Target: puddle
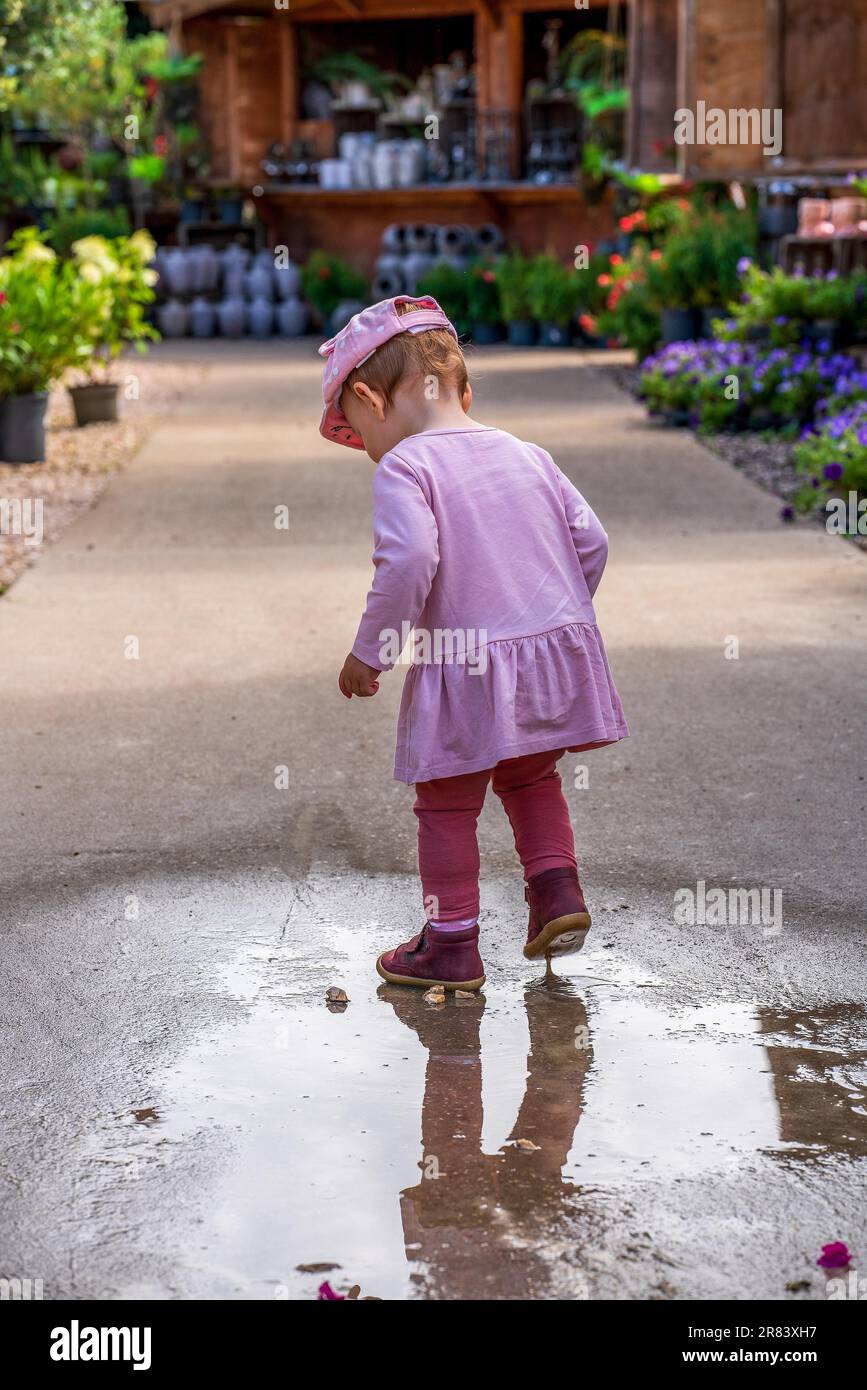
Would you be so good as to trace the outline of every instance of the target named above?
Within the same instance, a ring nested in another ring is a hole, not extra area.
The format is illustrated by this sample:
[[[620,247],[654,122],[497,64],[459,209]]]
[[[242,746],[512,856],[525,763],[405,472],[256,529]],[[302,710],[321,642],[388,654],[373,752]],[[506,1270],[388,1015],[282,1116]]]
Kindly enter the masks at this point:
[[[515,966],[494,973],[479,999],[428,1006],[417,991],[376,984],[370,969],[383,932],[376,920],[351,926],[306,911],[272,936],[259,925],[211,987],[244,1007],[241,1016],[210,1030],[93,1140],[100,1164],[143,1178],[193,1152],[212,1153],[195,1240],[177,1240],[175,1289],[207,1290],[208,1297],[313,1298],[326,1264],[332,1286],[386,1298],[552,1297],[552,1249],[581,1264],[581,1241],[593,1232],[599,1199],[614,1195],[622,1207],[650,1182],[719,1177],[767,1162],[812,1163],[867,1153],[867,1054],[851,1044],[864,1035],[864,1011],[853,1005],[809,1013],[770,1010],[728,1000],[673,1008],[662,982],[601,950],[568,962],[575,975],[546,981]],[[329,1011],[324,993],[331,984],[347,990],[346,1009]],[[318,938],[335,965],[311,972]],[[583,1275],[574,1269],[567,1297],[581,1296]]]

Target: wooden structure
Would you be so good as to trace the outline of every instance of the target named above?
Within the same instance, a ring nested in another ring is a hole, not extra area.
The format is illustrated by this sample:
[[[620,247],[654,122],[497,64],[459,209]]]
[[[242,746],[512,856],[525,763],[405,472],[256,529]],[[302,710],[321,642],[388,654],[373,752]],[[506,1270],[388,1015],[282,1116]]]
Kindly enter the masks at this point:
[[[687,178],[744,179],[828,178],[867,166],[867,91],[863,77],[867,64],[867,0],[695,0],[631,0],[630,79],[632,97],[627,150],[629,161],[645,169],[671,168],[671,155],[676,152],[678,170]],[[724,111],[755,108],[781,112],[782,148],[779,156],[765,154],[760,143],[673,145],[674,113],[679,108],[695,110],[698,102]]]
[[[212,152],[212,182],[252,189],[272,242],[289,245],[291,256],[304,260],[315,247],[338,250],[365,269],[376,255],[382,230],[391,221],[463,222],[472,226],[494,220],[528,254],[545,248],[570,259],[578,242],[592,243],[615,230],[609,197],[589,207],[576,183],[543,185],[522,181],[520,141],[516,140],[509,156],[509,177],[491,182],[423,184],[414,188],[329,190],[310,184],[268,182],[260,166],[272,141],[309,140],[320,158],[333,154],[335,132],[331,121],[304,120],[302,112],[300,37],[305,30],[334,34],[337,25],[348,47],[355,29],[383,20],[394,28],[419,24],[419,53],[426,54],[425,40],[437,27],[463,20],[476,69],[476,104],[480,120],[491,110],[511,118],[520,131],[526,83],[526,25],[545,16],[572,16],[572,22],[605,27],[609,0],[592,0],[577,7],[573,0],[369,0],[199,0],[152,0],[146,5],[153,21],[167,27],[184,50],[204,54],[200,85],[203,126]],[[627,0],[611,1],[626,13]]]

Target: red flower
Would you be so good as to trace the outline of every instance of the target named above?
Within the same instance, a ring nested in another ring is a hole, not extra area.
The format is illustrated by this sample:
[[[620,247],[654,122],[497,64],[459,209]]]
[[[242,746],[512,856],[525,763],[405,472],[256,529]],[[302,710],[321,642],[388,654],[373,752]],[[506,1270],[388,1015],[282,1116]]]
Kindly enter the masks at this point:
[[[158,134],[154,140],[154,149],[156,154],[163,156],[168,152],[168,142],[167,137],[163,134]]]
[[[155,98],[159,89],[158,83],[154,77],[148,76],[145,80],[144,87],[147,100],[151,103]]]
[[[7,300],[7,296],[4,292],[0,292],[0,305],[5,304]]]
[[[10,332],[15,333],[20,332],[20,323],[16,321],[10,325]]]
[[[591,334],[595,331],[596,325],[596,321],[594,317],[586,313],[582,313],[579,317],[578,321],[581,328],[586,332]]]
[[[604,287],[612,283],[612,277],[609,275],[604,273],[597,276],[597,284]]]
[[[623,264],[623,257],[620,255],[615,253],[610,256],[609,260],[609,264],[613,266],[618,266]]]
[[[653,249],[650,254],[650,259],[653,261],[659,261],[662,257],[662,252],[657,249]]]
[[[331,274],[331,268],[327,265],[322,265],[319,269],[319,278],[323,280],[330,278]]]
[[[495,283],[495,273],[491,270],[485,270],[482,274],[483,280],[488,283]]]
[[[634,223],[633,217],[629,215],[621,217],[618,224],[621,230],[625,232],[630,232]]]

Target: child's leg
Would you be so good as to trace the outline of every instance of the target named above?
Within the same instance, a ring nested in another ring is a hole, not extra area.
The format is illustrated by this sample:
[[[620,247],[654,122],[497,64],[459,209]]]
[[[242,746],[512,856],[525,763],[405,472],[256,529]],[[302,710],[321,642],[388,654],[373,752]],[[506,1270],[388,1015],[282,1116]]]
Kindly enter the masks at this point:
[[[506,760],[499,763],[493,772],[493,789],[502,801],[513,831],[517,851],[527,880],[549,869],[565,867],[576,869],[574,840],[568,806],[562,791],[560,776],[556,769],[556,763],[564,749]]]
[[[426,915],[430,920],[440,923],[477,920],[479,910],[479,854],[476,829],[491,773],[486,771],[417,783],[414,810],[418,820],[418,853]]]

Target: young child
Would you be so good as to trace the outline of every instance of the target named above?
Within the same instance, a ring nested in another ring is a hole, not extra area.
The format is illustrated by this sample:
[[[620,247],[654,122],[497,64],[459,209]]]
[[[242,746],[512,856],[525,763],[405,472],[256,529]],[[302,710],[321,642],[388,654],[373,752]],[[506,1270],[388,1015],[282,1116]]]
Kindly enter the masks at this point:
[[[607,557],[607,536],[586,502],[543,449],[469,418],[472,394],[456,332],[434,299],[400,296],[365,309],[319,350],[325,358],[323,436],[364,451],[374,460],[374,579],[355,641],[338,679],[345,697],[375,695],[380,672],[392,668],[411,628],[419,654],[405,678],[398,727],[394,778],[415,785],[419,862],[426,921],[418,935],[378,957],[377,972],[389,982],[477,991],[486,978],[479,950],[479,855],[475,830],[489,781],[506,810],[524,872],[529,919],[526,958],[579,951],[591,923],[578,878],[572,828],[555,763],[565,754],[613,743],[629,734],[591,606]]]

